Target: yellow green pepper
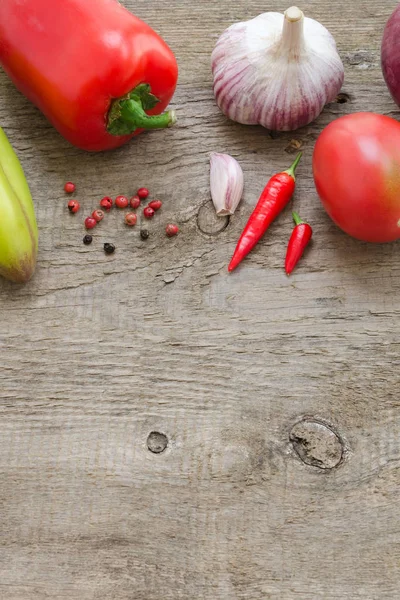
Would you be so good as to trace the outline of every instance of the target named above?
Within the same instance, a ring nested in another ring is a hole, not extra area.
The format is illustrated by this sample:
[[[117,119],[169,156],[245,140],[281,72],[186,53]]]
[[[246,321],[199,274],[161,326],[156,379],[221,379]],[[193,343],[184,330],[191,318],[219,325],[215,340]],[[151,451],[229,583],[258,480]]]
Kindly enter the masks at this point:
[[[22,167],[4,131],[0,128],[0,275],[12,281],[19,283],[25,283],[31,278],[35,270],[38,246],[38,233],[33,201]]]

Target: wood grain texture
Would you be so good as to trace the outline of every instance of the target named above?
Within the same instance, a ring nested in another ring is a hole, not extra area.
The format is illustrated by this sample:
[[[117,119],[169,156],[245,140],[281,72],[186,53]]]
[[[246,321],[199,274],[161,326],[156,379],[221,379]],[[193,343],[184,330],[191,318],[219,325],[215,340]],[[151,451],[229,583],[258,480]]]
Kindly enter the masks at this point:
[[[215,106],[211,90],[210,53],[218,36],[230,23],[287,7],[278,2],[191,0],[124,0],[124,4],[160,32],[175,51],[180,65],[180,83],[173,103],[180,117],[175,129],[145,135],[116,152],[90,156],[68,145],[0,73],[0,121],[22,160],[35,200],[40,230],[40,254],[36,277],[24,288],[0,282],[1,419],[0,438],[0,598],[7,600],[343,600],[398,599],[400,586],[400,385],[400,290],[399,243],[374,247],[345,237],[329,220],[316,197],[311,174],[311,155],[316,138],[324,126],[339,115],[367,109],[399,118],[380,73],[379,50],[383,27],[396,2],[372,0],[308,0],[302,9],[328,27],[335,37],[347,71],[343,91],[351,101],[329,105],[316,123],[295,133],[271,136],[263,129],[229,123]],[[240,270],[229,276],[226,267],[242,227],[269,175],[289,165],[294,138],[305,150],[294,203],[301,215],[315,226],[315,242],[293,277],[287,279],[281,266],[291,226],[290,206]],[[163,211],[150,223],[151,237],[140,241],[139,228],[127,231],[117,211],[98,227],[92,247],[82,246],[82,219],[104,194],[131,193],[144,184],[165,201]],[[238,213],[229,220],[217,221],[210,207],[208,160],[210,151],[230,152],[242,163],[246,183],[245,198]],[[67,214],[63,183],[73,179],[84,210],[76,217]],[[293,437],[293,427],[303,419],[327,426],[332,435],[319,451],[319,425]],[[149,452],[148,437],[151,432],[165,434],[169,443],[163,452]],[[169,241],[162,232],[166,222],[180,224],[181,235]],[[101,246],[106,240],[117,244],[116,254],[105,258]]]

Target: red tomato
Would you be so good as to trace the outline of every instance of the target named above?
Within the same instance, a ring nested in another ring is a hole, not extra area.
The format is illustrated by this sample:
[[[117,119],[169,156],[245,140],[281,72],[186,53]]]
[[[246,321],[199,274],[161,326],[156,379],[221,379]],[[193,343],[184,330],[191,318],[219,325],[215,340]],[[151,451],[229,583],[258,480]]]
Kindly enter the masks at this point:
[[[400,238],[400,123],[388,117],[371,113],[357,113],[336,119],[321,134],[316,144],[313,159],[314,178],[318,194],[326,210],[332,219],[343,231],[360,240],[377,243],[394,241]]]

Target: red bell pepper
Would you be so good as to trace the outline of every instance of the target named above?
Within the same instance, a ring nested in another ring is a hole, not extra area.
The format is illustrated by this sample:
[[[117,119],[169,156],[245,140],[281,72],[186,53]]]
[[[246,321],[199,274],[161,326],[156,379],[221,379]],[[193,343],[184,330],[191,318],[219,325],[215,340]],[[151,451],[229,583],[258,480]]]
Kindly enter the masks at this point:
[[[163,113],[175,91],[178,74],[176,59],[168,46],[151,27],[130,13],[115,0],[0,0],[0,62],[19,90],[34,103],[65,138],[79,148],[90,151],[100,151],[118,147],[145,129],[163,128],[173,125],[176,119],[173,111]]]

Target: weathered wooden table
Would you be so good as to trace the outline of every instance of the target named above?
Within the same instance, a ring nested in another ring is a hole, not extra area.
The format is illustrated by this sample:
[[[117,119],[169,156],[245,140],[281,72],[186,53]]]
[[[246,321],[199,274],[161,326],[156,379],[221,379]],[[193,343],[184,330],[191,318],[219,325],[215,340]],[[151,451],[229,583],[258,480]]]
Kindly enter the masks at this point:
[[[316,123],[296,133],[278,135],[228,122],[215,106],[211,89],[210,54],[218,35],[232,22],[288,7],[277,1],[161,1],[127,0],[123,3],[159,31],[177,53],[181,77],[174,103],[180,122],[174,130],[146,135],[120,150],[95,156],[69,146],[1,73],[0,121],[22,160],[35,198],[41,239],[37,275],[25,288],[0,283],[1,316],[0,541],[0,596],[2,600],[190,600],[358,600],[398,599],[400,595],[400,424],[399,345],[400,289],[399,244],[372,246],[352,240],[330,223],[317,198],[311,175],[311,157],[316,138],[325,125],[340,115],[367,109],[399,117],[383,81],[378,58],[383,27],[396,2],[372,0],[310,0],[301,8],[331,29],[347,70],[342,102],[332,103]],[[233,276],[225,269],[238,236],[267,178],[292,162],[295,139],[304,149],[294,204],[315,229],[315,244],[290,280],[281,265],[291,227],[290,207],[244,264]],[[140,241],[138,228],[127,231],[117,210],[96,231],[93,246],[82,246],[82,219],[104,194],[132,193],[143,184],[165,201],[163,211],[150,225],[150,240]],[[208,179],[210,151],[230,152],[242,163],[246,182],[245,201],[231,222],[213,217]],[[67,214],[63,183],[70,179],[76,182],[83,211],[76,218]],[[182,235],[169,241],[162,231],[167,221],[180,222]],[[102,242],[113,241],[118,249],[112,257],[104,257]]]

